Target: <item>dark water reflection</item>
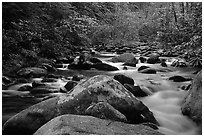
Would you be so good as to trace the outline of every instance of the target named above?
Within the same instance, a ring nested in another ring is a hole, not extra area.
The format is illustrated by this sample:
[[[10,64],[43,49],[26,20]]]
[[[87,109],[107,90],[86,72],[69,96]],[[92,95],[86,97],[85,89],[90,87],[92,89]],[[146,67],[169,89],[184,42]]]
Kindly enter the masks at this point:
[[[33,97],[25,97],[17,96],[14,96],[10,97],[2,97],[2,123],[3,125],[6,121],[7,120],[14,115],[27,108],[35,104],[40,102],[40,100]]]

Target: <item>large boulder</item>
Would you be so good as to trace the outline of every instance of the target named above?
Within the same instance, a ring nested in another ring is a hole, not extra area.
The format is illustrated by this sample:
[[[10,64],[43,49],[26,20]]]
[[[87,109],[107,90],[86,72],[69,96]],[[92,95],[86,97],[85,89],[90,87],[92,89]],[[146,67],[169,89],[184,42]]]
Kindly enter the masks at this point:
[[[152,112],[139,100],[121,84],[119,82],[108,76],[103,75],[99,75],[93,77],[86,81],[83,81],[76,86],[71,90],[69,94],[64,95],[46,100],[42,102],[32,106],[21,112],[11,118],[4,124],[3,129],[3,134],[33,134],[36,130],[49,121],[55,117],[65,114],[71,114],[82,115],[86,114],[86,111],[88,107],[99,102],[105,102],[109,104],[121,113],[127,118],[127,123],[135,123],[150,122],[154,123],[158,125],[158,123],[154,117]]]
[[[110,60],[115,63],[118,62],[132,62],[136,60],[135,56],[131,53],[125,53],[119,56],[114,57]]]
[[[97,63],[92,66],[92,67],[98,70],[107,71],[115,71],[120,70],[118,68],[105,63]]]
[[[158,54],[154,54],[152,55],[147,59],[147,63],[153,64],[158,63],[160,63],[159,55]]]
[[[183,104],[181,108],[183,114],[188,116],[192,119],[197,123],[200,125],[202,124],[202,71],[200,71],[196,76],[192,82],[192,84],[189,91],[187,93],[184,99]]]
[[[116,121],[126,122],[127,120],[125,116],[113,107],[108,103],[104,102],[101,102],[94,104],[87,108],[85,112],[88,115],[94,116],[95,117],[103,119],[110,119]]]
[[[19,76],[26,77],[32,77],[30,76],[35,77],[39,77],[43,76],[47,74],[47,70],[46,70],[42,68],[32,67],[27,67],[29,68],[24,68],[18,71],[17,73]]]
[[[118,81],[123,85],[126,83],[132,85],[134,85],[134,80],[133,79],[122,74],[118,74],[114,76],[114,79]]]
[[[126,123],[113,121],[101,119],[90,116],[84,116],[74,115],[66,114],[68,115],[63,115],[55,118],[50,121],[37,130],[34,135],[162,135],[159,132],[147,126],[140,124],[139,125],[127,124]]]

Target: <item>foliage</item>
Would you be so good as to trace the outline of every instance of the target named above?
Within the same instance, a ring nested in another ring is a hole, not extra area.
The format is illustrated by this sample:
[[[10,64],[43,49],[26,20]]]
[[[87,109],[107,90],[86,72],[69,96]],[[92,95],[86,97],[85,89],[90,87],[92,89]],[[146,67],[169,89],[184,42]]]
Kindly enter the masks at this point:
[[[16,59],[23,60],[28,62],[32,60],[34,65],[34,63],[39,57],[50,58],[56,58],[62,56],[69,56],[73,54],[73,52],[89,48],[96,45],[117,46],[127,45],[136,41],[140,41],[150,43],[158,43],[168,49],[173,49],[173,46],[180,45],[181,49],[186,49],[179,52],[188,52],[193,50],[201,56],[202,28],[202,2],[178,2],[174,3],[150,2],[122,2],[124,3],[116,2],[56,2],[2,2],[2,53],[3,65]],[[188,55],[192,57],[194,55]]]

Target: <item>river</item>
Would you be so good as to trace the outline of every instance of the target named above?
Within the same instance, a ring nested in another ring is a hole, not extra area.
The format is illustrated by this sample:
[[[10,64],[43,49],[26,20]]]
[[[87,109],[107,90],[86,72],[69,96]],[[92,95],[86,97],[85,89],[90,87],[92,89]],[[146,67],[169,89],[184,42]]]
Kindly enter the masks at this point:
[[[159,129],[160,133],[178,135],[182,134],[193,135],[198,134],[197,132],[198,128],[196,124],[186,116],[182,115],[181,110],[181,103],[187,91],[178,88],[182,85],[186,85],[190,84],[190,81],[184,82],[172,82],[167,79],[171,76],[178,75],[183,76],[194,77],[193,70],[188,68],[182,68],[184,69],[170,67],[170,65],[174,59],[168,58],[168,67],[166,68],[161,67],[159,64],[152,64],[138,63],[136,67],[128,67],[127,66],[128,70],[123,70],[122,63],[113,63],[109,61],[113,56],[116,56],[116,54],[107,53],[103,53],[98,56],[102,61],[120,69],[117,71],[108,72],[95,70],[68,70],[68,64],[64,64],[62,68],[59,68],[55,74],[61,75],[67,77],[71,77],[75,74],[81,74],[87,77],[91,77],[100,74],[112,76],[119,73],[130,77],[134,79],[136,85],[141,85],[142,89],[152,93],[152,95],[145,97],[137,98],[140,100],[152,111],[155,117],[160,124]],[[29,83],[17,84],[10,87],[6,90],[2,90],[2,124],[11,117],[21,111],[41,101],[45,95],[34,96],[28,93],[30,91],[17,91],[20,86],[25,85],[31,85],[31,82]],[[147,65],[152,67],[158,70],[157,74],[146,74],[138,73],[137,69],[143,65]],[[65,79],[58,79],[58,82],[46,83],[52,85],[62,87],[66,84],[67,80]],[[42,78],[35,78],[31,81],[39,81],[43,79]],[[53,93],[52,97],[53,96],[57,96],[65,93]]]

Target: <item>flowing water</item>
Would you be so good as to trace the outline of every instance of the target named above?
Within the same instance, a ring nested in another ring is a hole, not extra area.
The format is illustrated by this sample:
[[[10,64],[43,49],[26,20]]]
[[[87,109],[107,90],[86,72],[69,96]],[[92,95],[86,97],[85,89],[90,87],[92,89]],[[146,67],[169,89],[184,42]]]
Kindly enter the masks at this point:
[[[166,134],[177,134],[175,135],[184,134],[192,135],[194,134],[198,134],[197,131],[198,128],[196,124],[187,117],[181,114],[181,104],[184,97],[186,93],[186,91],[177,88],[182,85],[186,85],[190,83],[190,81],[186,82],[173,82],[166,79],[170,76],[177,75],[193,77],[192,71],[182,71],[171,67],[167,69],[163,68],[158,64],[154,65],[142,63],[137,64],[137,67],[128,67],[127,66],[128,70],[123,70],[122,63],[113,63],[109,61],[115,54],[108,54],[101,54],[100,59],[104,62],[119,68],[118,71],[107,72],[94,70],[85,70],[81,71],[77,70],[68,70],[68,64],[64,64],[62,69],[61,67],[57,73],[57,74],[66,76],[70,77],[75,74],[82,74],[88,77],[91,77],[95,75],[102,74],[108,75],[112,76],[119,73],[130,77],[134,79],[135,85],[139,85],[143,90],[152,95],[145,97],[139,98],[153,113],[155,117],[160,124],[159,129],[160,132]],[[9,90],[3,90],[2,97],[3,95],[3,123],[9,118],[24,109],[28,107],[41,101],[43,98],[30,95],[28,91],[17,91],[17,89],[23,85],[31,85],[32,81],[41,81],[43,78],[34,78],[30,83],[18,84],[12,86],[7,89]],[[158,74],[143,74],[137,72],[138,67],[143,65],[148,65],[158,70]],[[67,80],[65,79],[58,79],[58,82],[49,83],[45,83],[51,86],[55,86],[62,87],[66,84]],[[58,96],[64,93],[53,93],[53,96]],[[169,59],[167,64],[171,64],[174,59]],[[160,71],[164,69],[166,71]]]

